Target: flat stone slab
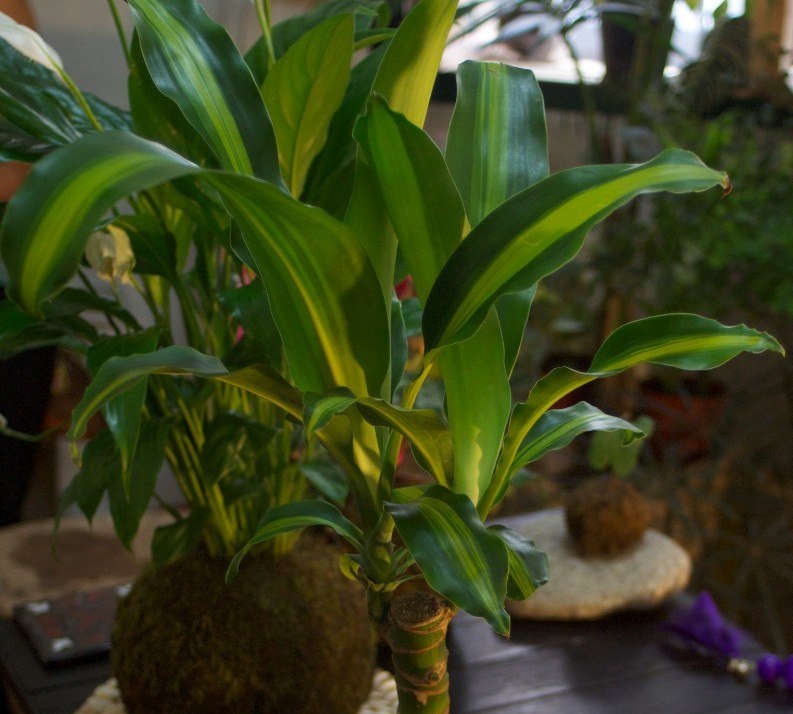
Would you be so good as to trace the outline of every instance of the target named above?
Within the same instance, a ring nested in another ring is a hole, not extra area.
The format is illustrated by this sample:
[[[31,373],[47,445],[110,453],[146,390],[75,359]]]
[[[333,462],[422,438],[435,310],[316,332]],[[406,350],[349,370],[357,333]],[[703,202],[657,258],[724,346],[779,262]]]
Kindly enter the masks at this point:
[[[507,609],[512,616],[530,619],[587,620],[600,618],[616,611],[630,609],[648,609],[658,605],[687,587],[691,573],[691,559],[687,552],[673,540],[654,529],[648,529],[638,544],[627,553],[608,558],[583,558],[577,554],[566,528],[563,509],[554,509],[538,513],[516,529],[534,541],[537,546],[548,554],[550,565],[550,580],[525,601],[507,601]]]

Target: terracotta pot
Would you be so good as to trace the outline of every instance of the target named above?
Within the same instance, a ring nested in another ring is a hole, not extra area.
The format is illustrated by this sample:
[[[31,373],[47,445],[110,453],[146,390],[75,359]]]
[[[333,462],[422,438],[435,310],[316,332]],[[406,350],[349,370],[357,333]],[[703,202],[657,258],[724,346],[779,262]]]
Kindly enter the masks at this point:
[[[656,457],[661,457],[665,450],[671,450],[674,457],[682,463],[687,463],[707,455],[712,451],[716,428],[724,412],[726,404],[726,388],[721,383],[708,381],[703,385],[694,380],[682,380],[679,389],[673,391],[652,380],[641,384],[643,402],[642,411],[655,420],[655,428],[650,444]]]

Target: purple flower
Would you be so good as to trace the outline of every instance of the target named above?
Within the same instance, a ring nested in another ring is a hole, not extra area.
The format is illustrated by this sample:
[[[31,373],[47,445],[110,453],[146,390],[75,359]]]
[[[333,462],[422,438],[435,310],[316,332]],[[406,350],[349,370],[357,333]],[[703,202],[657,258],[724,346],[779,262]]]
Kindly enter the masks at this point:
[[[711,596],[706,592],[701,592],[690,607],[680,611],[671,619],[662,625],[663,629],[679,637],[687,645],[704,654],[720,655],[728,658],[736,658],[740,656],[742,646],[747,638],[746,633],[723,618]]]

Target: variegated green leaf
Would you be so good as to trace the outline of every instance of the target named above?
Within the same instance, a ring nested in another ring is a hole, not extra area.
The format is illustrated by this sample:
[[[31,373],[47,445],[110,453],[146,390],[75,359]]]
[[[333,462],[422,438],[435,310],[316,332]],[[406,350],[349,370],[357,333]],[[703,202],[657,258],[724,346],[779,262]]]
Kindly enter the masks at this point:
[[[644,434],[641,428],[625,420],[607,414],[585,402],[581,402],[571,407],[546,411],[537,421],[524,438],[513,462],[511,472],[529,463],[537,460],[550,451],[564,448],[578,436],[584,433],[594,431],[622,431],[625,444]]]
[[[503,492],[513,464],[526,436],[546,411],[561,398],[580,386],[599,378],[612,376],[642,362],[664,365],[695,370],[705,370],[717,367],[743,352],[759,353],[768,350],[785,354],[781,345],[770,335],[741,325],[725,326],[713,320],[692,314],[671,314],[647,318],[626,324],[613,332],[597,352],[589,369],[583,372],[564,367],[556,368],[535,384],[526,402],[516,405],[511,418],[497,472],[480,507],[485,514]]]
[[[417,461],[442,485],[450,485],[453,472],[453,455],[448,427],[443,422],[436,412],[428,409],[404,409],[392,405],[387,402],[372,398],[360,398],[357,403],[357,408],[368,422],[376,426],[387,426],[398,432],[410,441]]]
[[[248,248],[256,262],[255,268],[266,286],[271,308],[283,340],[292,378],[300,390],[320,393],[346,386],[358,395],[379,394],[387,373],[390,357],[388,317],[375,274],[360,244],[346,227],[321,210],[302,204],[267,184],[236,174],[207,174],[207,179],[221,194],[227,209],[239,222]]]
[[[34,166],[28,179],[9,204],[4,217],[0,237],[0,250],[9,276],[8,291],[13,300],[30,313],[41,314],[41,304],[61,289],[76,274],[88,237],[100,222],[108,208],[131,193],[200,170],[196,166],[163,147],[122,132],[108,131],[89,135],[47,156]]]
[[[543,97],[532,71],[500,63],[466,61],[459,66],[456,73],[458,92],[446,147],[446,157],[451,174],[463,199],[470,224],[474,226],[505,201],[548,175],[548,155]]]
[[[281,534],[303,529],[310,526],[326,526],[331,528],[346,540],[358,551],[363,550],[363,536],[361,530],[344,516],[336,506],[323,501],[301,501],[273,507],[268,510],[258,525],[255,534],[233,559],[228,569],[226,577],[228,581],[236,576],[241,561],[252,547]]]
[[[271,123],[258,88],[249,69],[225,29],[211,20],[196,0],[129,0],[144,56],[152,78],[161,92],[174,101],[216,154],[224,168],[246,174],[253,174],[276,185],[282,185],[279,169],[277,148]]]
[[[527,599],[539,587],[546,583],[549,578],[549,563],[547,554],[536,547],[533,541],[517,532],[502,525],[497,524],[488,527],[491,532],[496,533],[504,542],[507,548],[509,564],[509,576],[507,590],[508,597],[517,600]]]
[[[426,133],[403,117],[391,110],[382,98],[376,97],[369,102],[366,116],[361,118],[356,125],[355,134],[373,171],[398,240],[401,252],[419,298],[425,302],[439,271],[462,240],[465,223],[465,214],[462,202],[439,150]]]
[[[406,17],[390,42],[374,82],[373,92],[383,97],[393,111],[401,113],[411,122],[419,126],[423,125],[437,71],[457,4],[457,0],[421,0]],[[376,271],[385,301],[390,298],[394,278],[393,271],[396,255],[396,240],[386,215],[369,169],[361,157],[356,161],[354,190],[345,219],[364,246]]]
[[[425,305],[423,329],[427,351],[470,337],[480,325],[491,305],[502,295],[527,289],[572,259],[580,249],[587,231],[614,210],[641,193],[661,191],[682,192],[702,190],[727,182],[726,175],[709,169],[691,153],[670,149],[646,164],[584,167],[557,173],[521,192],[492,212],[476,226],[443,268]]]
[[[504,609],[509,565],[506,545],[498,535],[490,531],[481,523],[474,506],[466,496],[453,493],[440,486],[433,486],[418,500],[405,503],[387,503],[387,510],[394,519],[397,530],[430,586],[458,607],[474,615],[485,618],[499,634],[509,634],[509,617]]]
[[[421,0],[407,15],[392,39],[375,81],[373,91],[386,99],[393,110],[402,114],[416,126],[423,126],[432,90],[457,6],[457,0]]]
[[[332,417],[345,411],[357,401],[355,395],[347,389],[342,388],[322,395],[309,392],[304,394],[303,399],[305,407],[303,417],[307,440],[311,437],[314,432],[325,427],[330,421]]]
[[[304,35],[278,60],[268,73],[262,88],[263,97],[273,123],[284,180],[292,195],[297,197],[301,195],[311,163],[324,145],[332,117],[341,103],[349,80],[353,49],[353,14],[344,14],[327,20]]]
[[[458,92],[446,147],[446,157],[450,172],[462,197],[470,224],[474,226],[509,198],[548,176],[549,171],[545,116],[542,94],[532,71],[504,64],[466,61],[459,66],[457,72]],[[496,303],[504,344],[506,372],[511,375],[519,352],[535,289],[522,292],[502,296]]]
[[[407,267],[420,299],[425,300],[433,283],[445,262],[459,244],[465,229],[465,216],[463,206],[440,151],[422,130],[388,108],[384,101],[376,98],[370,102],[366,117],[360,120],[356,128],[356,135],[374,172]],[[498,321],[494,310],[483,329],[471,341],[448,348],[440,355],[454,455],[455,471],[453,489],[477,502],[480,494],[487,486],[498,456],[511,405],[510,389],[504,366],[504,349]],[[476,410],[469,409],[472,403],[479,405]]]

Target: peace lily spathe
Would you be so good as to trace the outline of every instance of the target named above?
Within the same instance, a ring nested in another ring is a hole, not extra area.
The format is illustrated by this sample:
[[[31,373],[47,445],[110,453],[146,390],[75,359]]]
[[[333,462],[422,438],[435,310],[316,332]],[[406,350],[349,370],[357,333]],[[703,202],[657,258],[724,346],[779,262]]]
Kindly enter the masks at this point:
[[[63,70],[63,63],[57,52],[48,44],[42,38],[39,34],[30,28],[17,22],[5,13],[0,12],[0,38],[5,40],[21,53],[30,59],[43,65],[59,76]]]
[[[109,225],[102,231],[95,232],[88,241],[85,251],[86,260],[96,272],[98,277],[107,282],[114,283],[131,284],[131,274],[135,264],[135,257],[131,247],[129,236],[125,231],[113,225]]]

